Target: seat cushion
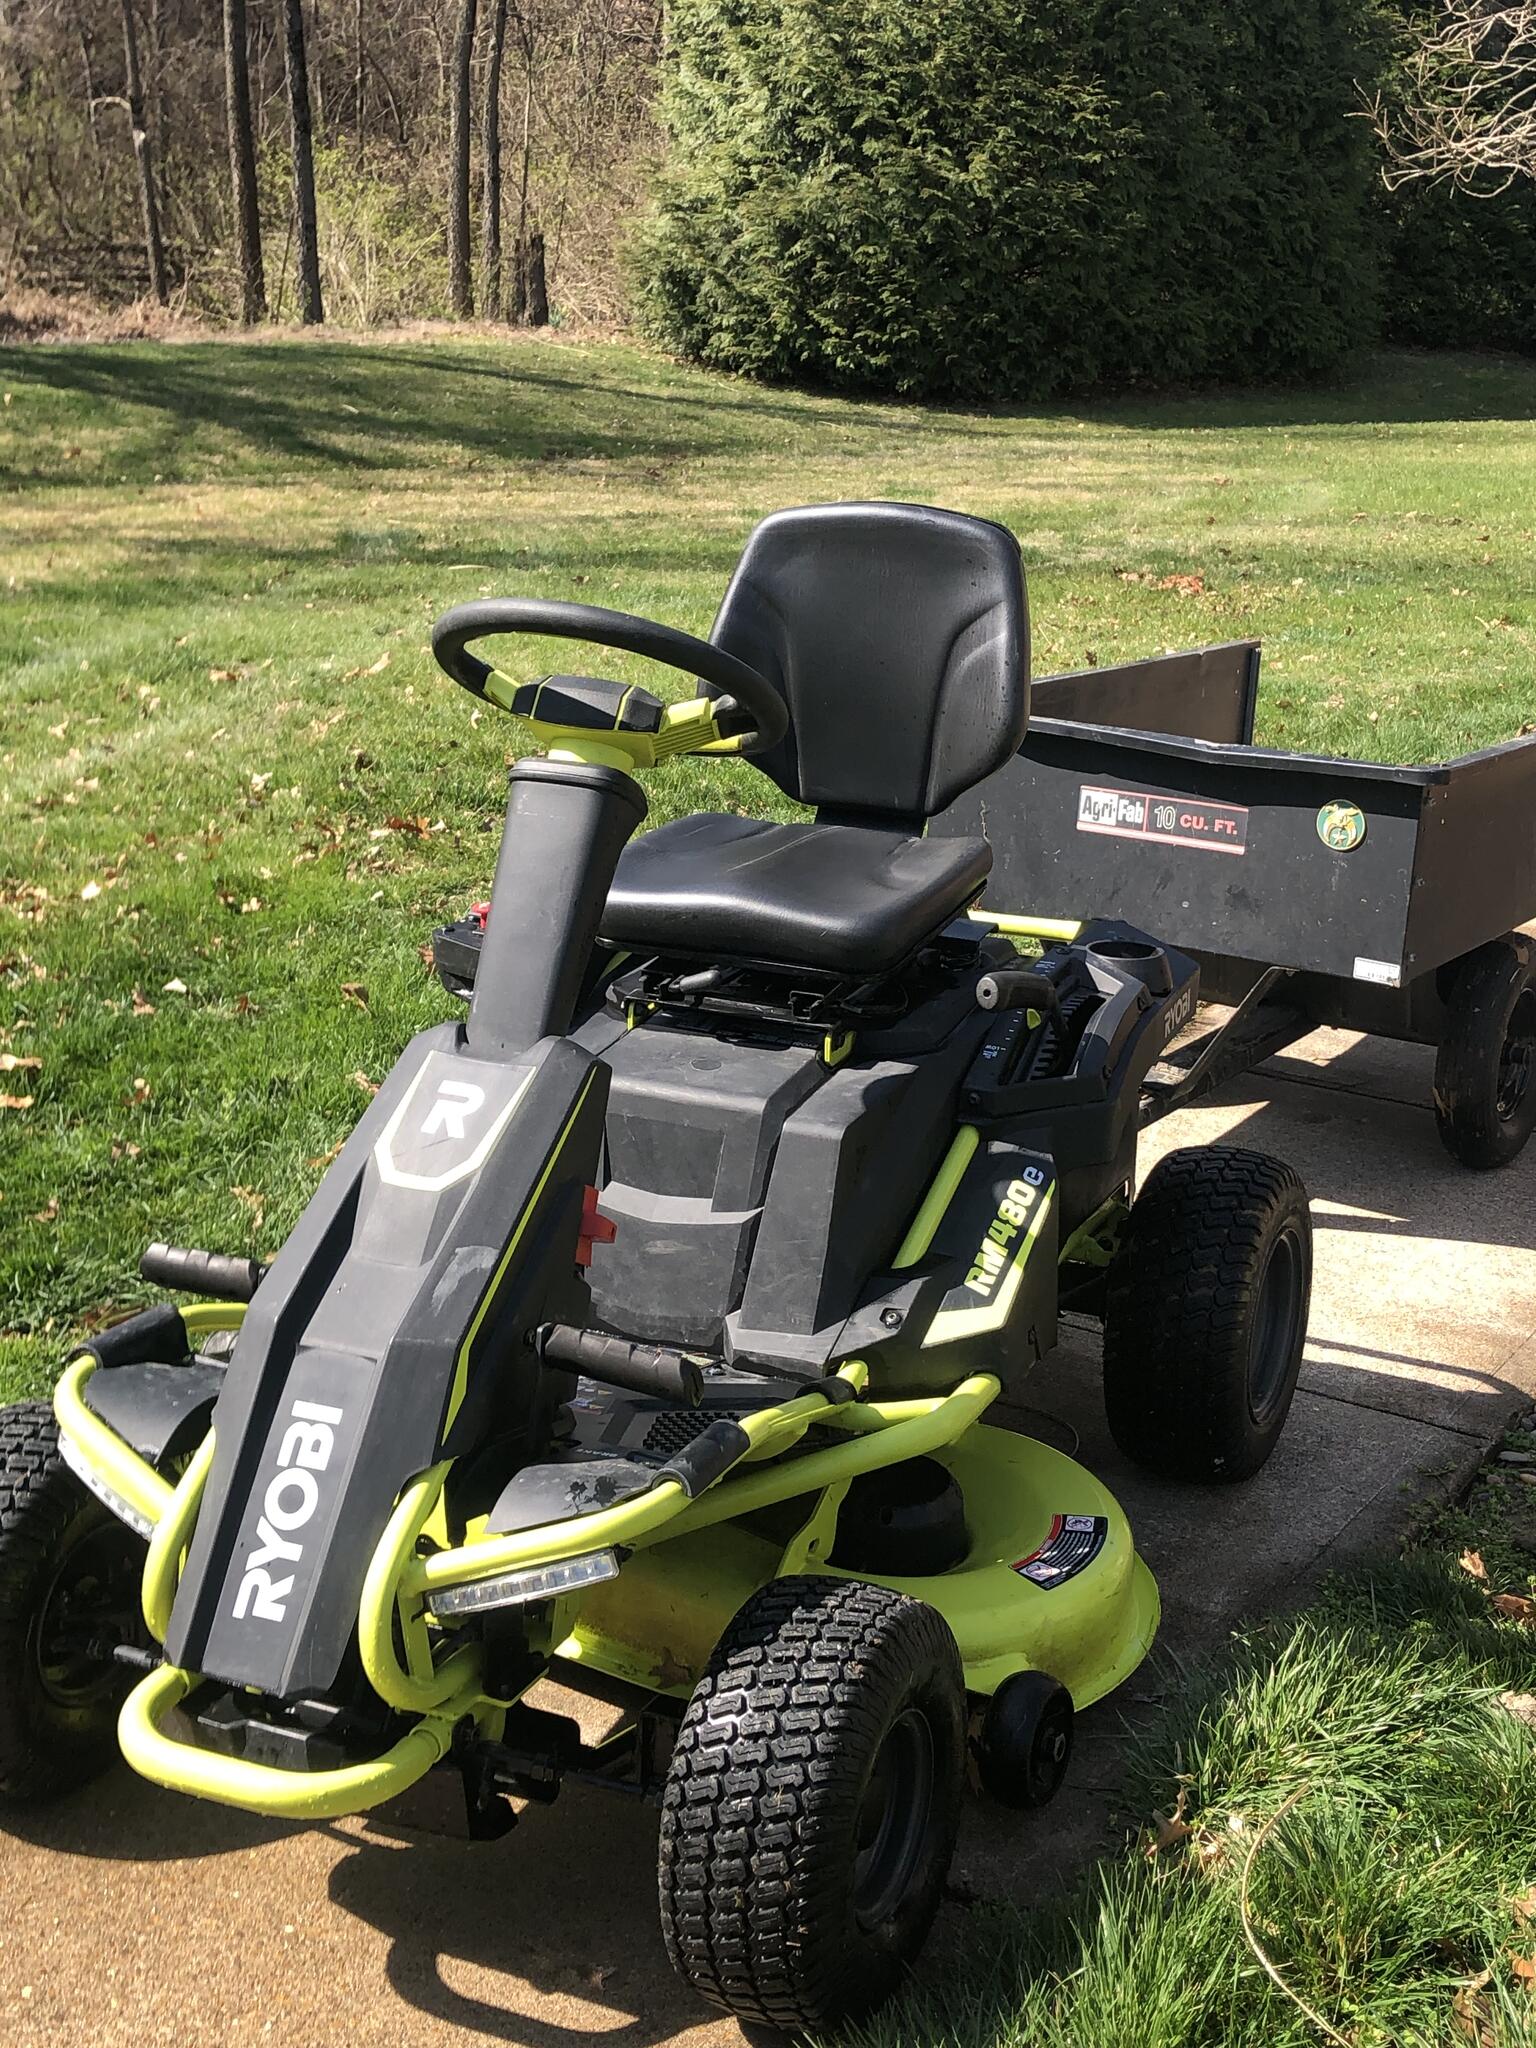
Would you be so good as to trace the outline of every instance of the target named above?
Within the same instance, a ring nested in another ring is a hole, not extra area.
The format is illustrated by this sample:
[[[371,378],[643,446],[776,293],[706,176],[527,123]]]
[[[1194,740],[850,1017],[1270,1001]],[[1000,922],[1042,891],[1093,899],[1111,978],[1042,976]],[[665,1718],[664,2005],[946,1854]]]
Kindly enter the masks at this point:
[[[893,967],[975,899],[991,867],[991,850],[985,839],[918,838],[899,831],[841,824],[772,824],[736,816],[701,814],[655,829],[629,845],[621,858],[602,924],[602,936],[621,945],[700,956],[745,958],[866,976]]]

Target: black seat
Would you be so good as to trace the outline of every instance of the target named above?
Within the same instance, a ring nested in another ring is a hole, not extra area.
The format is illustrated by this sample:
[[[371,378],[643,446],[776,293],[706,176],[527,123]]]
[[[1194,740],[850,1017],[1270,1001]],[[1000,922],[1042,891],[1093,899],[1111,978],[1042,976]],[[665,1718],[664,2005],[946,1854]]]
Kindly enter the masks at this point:
[[[1028,721],[1028,614],[1017,542],[994,523],[934,508],[880,503],[813,506],[773,514],[753,530],[709,636],[765,676],[786,700],[790,725],[782,742],[753,759],[789,797],[818,811],[816,824],[770,825],[709,813],[665,826],[633,843],[622,856],[602,926],[603,937],[628,945],[872,974],[895,965],[977,896],[992,862],[985,840],[924,839],[926,821],[1000,766],[1021,744]]]
[[[625,851],[608,903],[603,934],[618,943],[699,956],[730,956],[861,975],[875,974],[901,960],[976,898],[991,866],[991,852],[985,840],[917,837],[861,824],[769,824],[732,815],[699,814],[656,829]]]

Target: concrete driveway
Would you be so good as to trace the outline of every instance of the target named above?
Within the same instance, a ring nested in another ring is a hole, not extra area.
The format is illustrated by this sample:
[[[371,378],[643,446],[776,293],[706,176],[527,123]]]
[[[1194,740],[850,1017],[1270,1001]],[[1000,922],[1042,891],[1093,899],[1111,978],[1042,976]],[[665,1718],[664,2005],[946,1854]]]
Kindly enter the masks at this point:
[[[156,1792],[119,1770],[100,1786],[0,1837],[0,2037],[15,2048],[139,2048],[151,2042],[434,2048],[496,2042],[558,2048],[596,2039],[625,2045],[739,2043],[740,2030],[700,2009],[670,1978],[655,1923],[653,1814],[615,1797],[575,1787],[497,1844],[475,1845],[353,1821],[306,1831],[257,1821]],[[1164,1645],[1187,1651],[1300,1593],[1322,1568],[1391,1538],[1416,1500],[1448,1490],[1536,1391],[1536,1153],[1499,1175],[1470,1176],[1441,1153],[1428,1109],[1430,1054],[1321,1032],[1214,1100],[1157,1128],[1143,1154],[1221,1138],[1273,1151],[1299,1167],[1314,1198],[1318,1259],[1307,1366],[1286,1438],[1266,1471],[1250,1485],[1218,1493],[1152,1482],[1129,1467],[1105,1437],[1092,1331],[1072,1330],[1012,1418],[1080,1455],[1119,1491],[1164,1594]],[[1102,1844],[1122,1708],[1113,1701],[1085,1716],[1071,1782],[1049,1814],[1023,1818],[973,1805],[955,1870],[957,1898],[1051,1888]],[[931,1957],[940,1957],[961,1903],[947,1907]]]

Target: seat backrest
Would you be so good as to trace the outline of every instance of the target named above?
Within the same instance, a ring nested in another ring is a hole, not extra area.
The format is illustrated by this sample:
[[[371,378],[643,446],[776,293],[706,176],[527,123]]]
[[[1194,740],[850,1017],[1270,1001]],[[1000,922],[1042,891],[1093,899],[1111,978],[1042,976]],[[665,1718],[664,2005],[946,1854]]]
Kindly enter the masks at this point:
[[[898,503],[846,503],[783,510],[763,520],[750,536],[711,631],[712,640],[762,672],[786,699],[791,724],[783,741],[753,759],[788,795],[807,806],[912,821],[930,818],[1001,765],[1022,743],[1028,720],[1029,663],[1028,611],[1018,544],[1005,527],[950,511]]]

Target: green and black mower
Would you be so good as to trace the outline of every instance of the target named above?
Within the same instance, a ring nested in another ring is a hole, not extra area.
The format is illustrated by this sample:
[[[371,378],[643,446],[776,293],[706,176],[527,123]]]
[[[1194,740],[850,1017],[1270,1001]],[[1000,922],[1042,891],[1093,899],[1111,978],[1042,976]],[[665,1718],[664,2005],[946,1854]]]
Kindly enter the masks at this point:
[[[1102,1318],[1108,1418],[1120,1446],[1159,1474],[1238,1481],[1262,1465],[1282,1429],[1300,1368],[1312,1269],[1305,1191],[1288,1167],[1237,1148],[1171,1154],[1132,1203],[1142,1079],[1194,1012],[1196,963],[1123,922],[1059,923],[979,910],[992,858],[986,838],[927,834],[926,824],[1020,747],[1029,707],[1028,617],[1018,543],[999,525],[945,511],[879,502],[785,510],[753,531],[707,640],[601,608],[521,598],[458,606],[434,630],[437,661],[466,691],[527,721],[544,751],[515,765],[489,910],[438,934],[438,966],[468,1011],[411,1041],[271,1264],[155,1245],[144,1273],[196,1302],[151,1307],[91,1337],[69,1359],[53,1400],[0,1414],[0,1794],[10,1807],[77,1787],[117,1756],[163,1787],[267,1815],[320,1820],[392,1801],[434,1770],[460,1782],[468,1834],[494,1838],[571,1776],[637,1790],[660,1805],[659,1894],[666,1950],[688,1984],[740,2018],[807,2030],[854,2018],[890,1994],[930,1928],[954,1847],[969,1759],[986,1793],[1017,1809],[1049,1801],[1067,1772],[1075,1714],[1127,1679],[1153,1641],[1158,1596],[1115,1499],[1070,1457],[982,1417],[1054,1343],[1063,1306]],[[739,757],[812,815],[794,824],[695,814],[641,836],[640,772],[687,753]],[[514,635],[556,636],[655,660],[703,685],[686,703],[583,674],[517,683],[471,650]],[[592,1718],[528,1700],[541,1678],[606,1703],[611,1733],[588,1740]]]

